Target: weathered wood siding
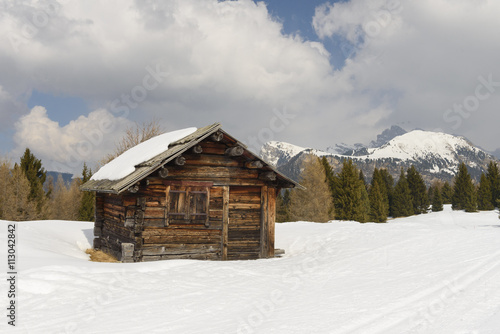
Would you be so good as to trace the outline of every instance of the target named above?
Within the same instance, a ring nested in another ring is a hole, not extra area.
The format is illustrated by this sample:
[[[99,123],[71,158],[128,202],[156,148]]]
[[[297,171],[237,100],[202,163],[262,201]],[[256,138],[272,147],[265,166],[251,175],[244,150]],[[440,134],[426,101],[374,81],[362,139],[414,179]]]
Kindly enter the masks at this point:
[[[269,211],[274,209],[276,190],[259,177],[261,170],[248,165],[249,159],[244,155],[231,157],[227,155],[228,145],[221,142],[205,141],[201,143],[202,153],[184,153],[185,162],[182,166],[171,162],[165,165],[168,175],[160,175],[159,170],[140,182],[138,192],[119,195],[98,194],[96,201],[96,234],[99,246],[120,259],[121,243],[133,244],[133,261],[150,261],[166,259],[198,259],[221,260],[255,259],[274,255],[274,212]]]
[[[98,194],[96,201],[96,229],[100,221],[101,227],[99,242],[99,248],[113,255],[119,259],[121,259],[122,247],[121,248],[122,243],[135,243],[134,232],[132,229],[126,227],[124,223],[126,210],[124,205],[123,196],[119,195],[103,194]]]
[[[209,188],[205,186],[193,186],[194,182],[190,184],[189,190],[199,191],[203,188],[208,188],[209,194],[209,204],[208,223],[198,219],[182,220],[169,217],[169,190],[182,189],[183,185],[171,185],[163,179],[151,178],[149,186],[154,185],[158,189],[163,188],[163,195],[158,197],[147,197],[144,219],[144,229],[142,233],[141,261],[151,261],[165,259],[193,259],[216,260],[222,259],[222,189],[218,187]]]
[[[235,186],[229,188],[229,204],[228,208],[229,212],[228,241],[228,260],[245,259],[254,259],[259,258],[260,253],[261,213],[261,187],[253,187]]]

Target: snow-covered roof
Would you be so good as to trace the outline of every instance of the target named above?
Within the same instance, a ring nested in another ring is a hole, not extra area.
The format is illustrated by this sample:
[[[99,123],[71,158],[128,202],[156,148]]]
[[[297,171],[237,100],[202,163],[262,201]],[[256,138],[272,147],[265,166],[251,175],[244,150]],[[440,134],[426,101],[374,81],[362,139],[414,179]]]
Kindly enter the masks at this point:
[[[170,144],[187,136],[195,132],[197,128],[192,127],[184,129],[165,133],[152,138],[137,145],[126,151],[101,168],[91,178],[91,180],[119,180],[129,175],[135,171],[135,166],[147,161],[168,149]]]

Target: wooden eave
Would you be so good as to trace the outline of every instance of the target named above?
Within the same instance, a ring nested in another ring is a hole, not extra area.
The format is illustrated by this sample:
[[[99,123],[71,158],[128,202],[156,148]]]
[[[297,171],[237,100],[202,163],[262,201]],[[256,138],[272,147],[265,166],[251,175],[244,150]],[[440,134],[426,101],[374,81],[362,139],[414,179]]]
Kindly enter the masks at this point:
[[[85,191],[93,191],[107,193],[119,194],[159,169],[164,165],[186,152],[194,146],[218,131],[224,134],[224,141],[229,143],[234,146],[241,146],[245,150],[244,155],[250,160],[259,160],[265,165],[262,169],[275,172],[283,185],[282,187],[295,187],[300,189],[304,189],[304,187],[281,173],[274,167],[249,150],[246,145],[240,142],[223,130],[220,123],[214,123],[214,124],[201,128],[189,135],[181,139],[170,144],[168,149],[147,161],[135,166],[135,171],[123,178],[118,180],[89,180],[79,188]]]

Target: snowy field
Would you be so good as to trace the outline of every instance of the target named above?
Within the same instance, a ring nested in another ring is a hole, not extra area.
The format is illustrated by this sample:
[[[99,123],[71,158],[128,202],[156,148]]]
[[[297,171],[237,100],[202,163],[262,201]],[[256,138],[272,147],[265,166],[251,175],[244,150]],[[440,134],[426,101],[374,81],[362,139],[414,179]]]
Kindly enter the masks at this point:
[[[16,331],[7,325],[8,289],[6,279],[0,284],[3,315],[0,325],[0,332],[39,333],[297,333],[368,334],[383,333],[500,334],[500,222],[497,211],[470,214],[452,211],[448,205],[443,212],[398,219],[382,224],[333,221],[325,224],[298,222],[276,225],[276,247],[287,250],[283,258],[248,261],[218,262],[183,260],[128,264],[90,263],[84,250],[89,247],[92,237],[92,223],[51,221],[17,223],[18,285]],[[0,231],[2,267],[7,278],[7,222],[2,221]]]

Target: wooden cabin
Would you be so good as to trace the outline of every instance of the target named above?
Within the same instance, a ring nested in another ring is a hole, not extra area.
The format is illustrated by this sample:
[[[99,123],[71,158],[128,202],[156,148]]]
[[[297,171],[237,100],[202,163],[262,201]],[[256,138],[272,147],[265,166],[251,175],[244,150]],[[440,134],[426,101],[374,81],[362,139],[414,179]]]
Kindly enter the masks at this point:
[[[139,155],[151,148],[151,141],[159,136],[140,144],[134,148],[134,154],[130,150],[103,167],[87,182],[81,186],[81,190],[96,191],[94,239],[94,248],[111,254],[124,262],[134,262],[175,259],[238,260],[274,257],[276,195],[281,188],[301,187],[250,151],[240,142],[222,130],[220,124],[216,124],[198,129],[170,143],[161,143],[165,146],[162,152],[146,160],[130,161],[126,158],[120,160],[124,155]],[[104,173],[107,166],[114,163],[116,168],[117,161],[121,161],[115,171]],[[125,172],[126,176],[113,177],[118,173]]]

